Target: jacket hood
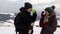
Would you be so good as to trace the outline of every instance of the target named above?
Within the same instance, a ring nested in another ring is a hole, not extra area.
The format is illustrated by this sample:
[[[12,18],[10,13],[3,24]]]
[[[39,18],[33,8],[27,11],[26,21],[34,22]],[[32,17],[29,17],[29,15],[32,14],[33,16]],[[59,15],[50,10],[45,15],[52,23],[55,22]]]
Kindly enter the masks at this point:
[[[25,10],[24,7],[21,7],[20,10],[22,12],[26,11]]]
[[[28,11],[26,11],[24,7],[21,7],[20,10],[20,12],[30,14]]]

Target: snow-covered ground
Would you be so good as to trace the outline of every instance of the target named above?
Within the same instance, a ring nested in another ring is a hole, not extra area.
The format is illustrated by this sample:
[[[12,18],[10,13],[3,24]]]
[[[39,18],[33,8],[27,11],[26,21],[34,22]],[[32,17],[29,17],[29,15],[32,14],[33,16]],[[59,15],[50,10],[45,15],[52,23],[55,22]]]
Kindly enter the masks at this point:
[[[0,34],[15,34],[15,29],[13,23],[9,23],[5,22],[1,27],[0,25]],[[34,28],[34,33],[32,34],[40,34],[41,28],[36,26],[34,26],[33,30]],[[54,33],[56,34],[60,34],[60,28],[57,28],[56,32]],[[37,21],[36,20],[35,25],[38,25],[39,23],[39,21]],[[59,20],[58,22],[60,22]]]
[[[0,27],[0,34],[15,34],[15,28],[13,27]],[[41,28],[39,27],[34,26],[34,33],[32,34],[40,34]],[[60,34],[60,28],[57,28],[57,32],[56,30],[55,34]]]

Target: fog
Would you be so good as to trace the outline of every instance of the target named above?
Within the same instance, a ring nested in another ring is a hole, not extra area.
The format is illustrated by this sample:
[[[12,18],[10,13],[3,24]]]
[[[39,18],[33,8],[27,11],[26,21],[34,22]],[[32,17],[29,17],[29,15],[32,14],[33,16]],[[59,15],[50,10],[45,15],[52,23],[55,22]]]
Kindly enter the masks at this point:
[[[41,10],[42,11],[47,7],[54,5],[56,6],[55,12],[56,10],[57,14],[60,13],[60,9],[59,11],[60,7],[60,0],[0,0],[0,12],[5,13],[14,13],[19,12],[19,9],[23,6],[24,6],[25,1],[26,2],[30,2],[33,6],[33,8],[35,8],[38,14],[40,12],[41,14]]]

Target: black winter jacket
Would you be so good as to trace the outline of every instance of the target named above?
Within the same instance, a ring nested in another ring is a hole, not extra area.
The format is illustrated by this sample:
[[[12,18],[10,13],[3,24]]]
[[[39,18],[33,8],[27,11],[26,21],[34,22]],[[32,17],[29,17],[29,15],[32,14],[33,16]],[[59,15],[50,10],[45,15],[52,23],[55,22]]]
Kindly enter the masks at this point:
[[[29,30],[29,26],[31,25],[32,19],[32,18],[29,12],[25,11],[25,9],[23,7],[19,10],[22,12],[18,13],[19,14],[15,17],[14,22],[14,23],[16,30],[16,31],[25,30]]]

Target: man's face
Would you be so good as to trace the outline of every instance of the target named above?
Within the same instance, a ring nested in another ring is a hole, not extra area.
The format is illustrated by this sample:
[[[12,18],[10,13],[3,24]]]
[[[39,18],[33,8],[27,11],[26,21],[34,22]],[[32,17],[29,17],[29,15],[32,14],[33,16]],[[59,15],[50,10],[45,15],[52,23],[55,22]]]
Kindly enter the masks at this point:
[[[28,12],[31,12],[32,10],[32,8],[27,9]]]

